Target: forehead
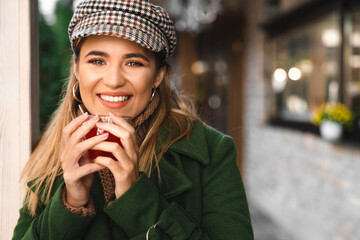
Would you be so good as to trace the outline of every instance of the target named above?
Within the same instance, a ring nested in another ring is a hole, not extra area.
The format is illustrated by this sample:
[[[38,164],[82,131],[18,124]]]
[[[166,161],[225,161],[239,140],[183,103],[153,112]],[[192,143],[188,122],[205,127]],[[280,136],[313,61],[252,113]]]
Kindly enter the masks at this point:
[[[80,43],[79,46],[79,51],[84,50],[94,50],[94,49],[98,50],[114,52],[114,51],[119,50],[127,52],[135,52],[145,54],[145,55],[150,57],[155,55],[155,53],[151,51],[132,41],[118,37],[112,36],[88,36],[90,37],[83,38]]]

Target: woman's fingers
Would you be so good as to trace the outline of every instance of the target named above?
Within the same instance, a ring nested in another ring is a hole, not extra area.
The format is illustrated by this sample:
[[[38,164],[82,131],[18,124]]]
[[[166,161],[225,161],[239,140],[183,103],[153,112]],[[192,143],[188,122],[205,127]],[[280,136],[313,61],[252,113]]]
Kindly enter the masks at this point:
[[[122,176],[121,172],[123,172],[122,166],[120,166],[119,162],[114,160],[111,158],[102,156],[98,156],[94,161],[95,163],[103,166],[104,167],[108,168],[113,174],[115,179],[117,179],[121,177]]]
[[[104,141],[108,138],[109,134],[110,133],[105,133],[100,135],[92,137],[84,141],[77,143],[74,147],[73,145],[73,150],[67,156],[68,161],[61,161],[63,162],[63,166],[62,166],[64,170],[71,166],[76,166],[79,161],[80,157],[87,151],[92,148],[96,145]]]
[[[112,153],[117,161],[109,157],[98,156],[94,161],[94,162],[104,166],[110,170],[114,176],[115,182],[115,193],[117,198],[126,192],[138,180],[139,176],[138,155],[137,157],[138,148],[136,140],[136,136],[134,128],[125,120],[110,113],[110,117],[114,124],[97,122],[97,127],[112,134],[120,139],[122,146],[115,142],[105,141],[95,145],[92,149],[94,150],[98,150]]]
[[[128,131],[131,135],[131,137],[134,143],[138,142],[137,141],[136,137],[135,130],[128,122],[128,121],[121,117],[119,117],[114,114],[110,112],[109,115],[111,119],[116,125],[120,126]]]
[[[119,197],[126,192],[129,188],[135,184],[139,177],[139,173],[134,164],[130,164],[126,169],[117,161],[115,161],[111,158],[107,157],[102,157],[100,156],[95,159],[95,163],[102,165],[110,170],[114,176],[115,182],[115,194],[117,198]],[[131,168],[130,166],[132,166],[132,170]]]
[[[65,127],[64,126],[63,133],[64,135],[68,135],[69,136],[78,128],[88,119],[88,113],[84,113],[73,120]]]
[[[97,116],[92,117],[91,119],[87,121],[79,127],[78,128],[72,135],[72,140],[76,142],[78,142],[82,140],[90,130],[96,126],[96,122],[100,121],[99,120],[99,116],[95,115]]]
[[[63,147],[69,140],[72,134],[88,119],[88,114],[86,113],[79,116],[73,120],[66,126],[63,128],[62,133],[62,143]]]
[[[88,175],[98,171],[105,168],[104,165],[99,164],[95,163],[88,163],[72,170],[71,173],[72,174],[68,174],[64,173],[64,179],[69,180],[72,182],[75,182],[80,179]],[[70,179],[71,178],[73,179]]]
[[[114,157],[118,160],[119,164],[125,168],[128,168],[130,164],[131,165],[137,164],[136,161],[136,159],[130,159],[127,155],[124,150],[120,145],[115,142],[101,142],[93,147],[92,150],[97,150],[112,153]]]
[[[105,166],[94,163],[88,163],[83,166],[66,171],[65,170],[63,175],[66,186],[67,194],[67,201],[71,206],[78,207],[84,206],[88,202],[89,198],[89,191],[94,178],[94,172],[98,171],[104,168]]]
[[[67,145],[73,146],[75,145],[82,140],[87,133],[94,127],[95,127],[95,123],[99,120],[99,116],[96,116],[91,119],[87,121],[88,117],[88,116],[87,112],[71,121],[68,125],[64,127],[62,135],[62,148],[66,148]]]
[[[70,122],[64,129],[63,132],[61,146],[62,147],[60,159],[63,171],[63,175],[67,190],[68,196],[68,200],[72,201],[73,206],[81,206],[88,201],[89,194],[89,190],[93,181],[94,176],[94,172],[98,171],[104,168],[104,166],[99,164],[93,163],[89,157],[88,150],[107,139],[110,133],[106,133],[83,140],[88,133],[89,133],[99,119],[98,115],[89,120],[88,119],[88,115],[84,114]]]
[[[103,140],[104,136],[103,137],[94,139],[85,143],[81,143],[85,135],[95,126],[96,122],[100,119],[96,116],[89,120],[85,122],[88,116],[85,114],[80,117],[75,119],[66,126],[63,131],[63,135],[62,152],[61,161],[67,165],[74,165],[84,153],[87,150],[100,141]],[[77,129],[73,129],[77,127]]]
[[[106,131],[111,133],[115,136],[119,138],[124,149],[128,156],[132,159],[137,159],[137,154],[138,148],[133,136],[135,135],[135,131],[133,129],[131,132],[121,126],[109,123],[102,123],[98,122],[97,124],[96,122],[97,128],[98,127]]]

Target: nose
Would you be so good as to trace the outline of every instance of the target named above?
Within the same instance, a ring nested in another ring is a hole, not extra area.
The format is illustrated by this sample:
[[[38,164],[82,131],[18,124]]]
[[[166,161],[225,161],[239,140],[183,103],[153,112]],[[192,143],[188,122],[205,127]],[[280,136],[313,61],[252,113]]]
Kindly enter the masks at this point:
[[[109,87],[112,88],[117,88],[122,86],[125,84],[126,80],[124,76],[120,67],[113,65],[115,66],[111,66],[106,73],[103,79],[104,84]]]

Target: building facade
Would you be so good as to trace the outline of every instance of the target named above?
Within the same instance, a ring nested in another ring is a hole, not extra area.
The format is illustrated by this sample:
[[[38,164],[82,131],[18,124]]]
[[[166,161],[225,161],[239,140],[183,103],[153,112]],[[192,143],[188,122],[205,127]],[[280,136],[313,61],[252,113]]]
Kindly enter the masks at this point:
[[[352,27],[352,33],[356,33],[358,22],[356,6],[349,1],[328,1],[292,0],[272,1],[254,0],[244,5],[246,17],[244,49],[245,97],[244,126],[246,133],[244,138],[245,150],[244,158],[246,185],[250,203],[260,209],[275,222],[294,239],[315,239],[319,240],[338,239],[358,239],[360,235],[358,210],[360,209],[360,147],[356,133],[336,143],[324,141],[311,126],[305,127],[301,118],[285,119],[274,106],[274,87],[271,83],[271,71],[267,68],[276,67],[268,56],[275,52],[268,45],[277,40],[290,36],[292,40],[296,39],[296,32],[319,24],[321,32],[330,27],[343,31],[343,44],[336,62],[336,66],[325,69],[323,74],[328,74],[336,68],[335,81],[342,82],[346,87],[338,87],[338,100],[346,103],[356,111],[359,107],[359,102],[346,99],[346,90],[351,87],[354,98],[360,96],[356,86],[359,80],[356,76],[349,80],[347,58],[344,57],[349,50],[344,42],[348,37],[348,20]],[[310,103],[311,90],[317,92],[326,91],[326,86],[308,85],[306,100]],[[335,16],[338,22],[333,26],[327,22],[321,26],[321,21],[331,15]],[[329,55],[316,52],[317,61],[325,61]],[[274,110],[283,121],[272,124]],[[292,58],[288,54],[284,65],[296,65]],[[309,77],[309,81],[322,81],[321,76]],[[305,41],[305,45],[311,48],[312,40]],[[353,46],[354,55],[359,53],[357,47]],[[307,34],[304,30],[301,37],[308,39]],[[328,93],[322,101],[330,101]],[[320,45],[310,51],[319,51]],[[346,81],[355,81],[354,87]],[[355,65],[352,75],[358,70]],[[312,9],[317,9],[312,15]],[[293,25],[286,22],[293,21]],[[316,72],[316,65],[312,70]],[[334,3],[334,7],[328,6]],[[309,16],[305,16],[307,11]]]
[[[195,34],[180,30],[179,37],[179,47],[175,60],[175,72],[180,72],[179,81],[180,88],[194,96],[204,118],[211,124],[233,137],[239,152],[238,163],[243,175],[254,221],[255,239],[292,239],[296,240],[311,239],[321,240],[338,239],[358,239],[360,235],[360,219],[358,215],[360,208],[360,139],[358,120],[354,120],[352,128],[346,129],[342,139],[334,142],[325,141],[319,134],[319,127],[312,123],[313,113],[325,103],[338,102],[342,103],[352,111],[355,118],[360,112],[360,7],[356,0],[262,0],[242,1],[228,0],[222,2],[222,8],[216,20]],[[276,234],[272,236],[263,233],[263,221],[268,221]],[[279,75],[274,73],[279,70],[285,76]],[[259,220],[258,212],[262,212]]]

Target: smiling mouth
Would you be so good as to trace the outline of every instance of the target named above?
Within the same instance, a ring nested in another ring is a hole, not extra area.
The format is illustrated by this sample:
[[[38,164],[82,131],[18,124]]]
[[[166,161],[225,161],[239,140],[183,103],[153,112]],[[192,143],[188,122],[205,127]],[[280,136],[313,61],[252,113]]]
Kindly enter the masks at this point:
[[[115,103],[124,102],[130,99],[132,97],[130,96],[111,96],[99,94],[98,96],[104,101],[109,102]]]

